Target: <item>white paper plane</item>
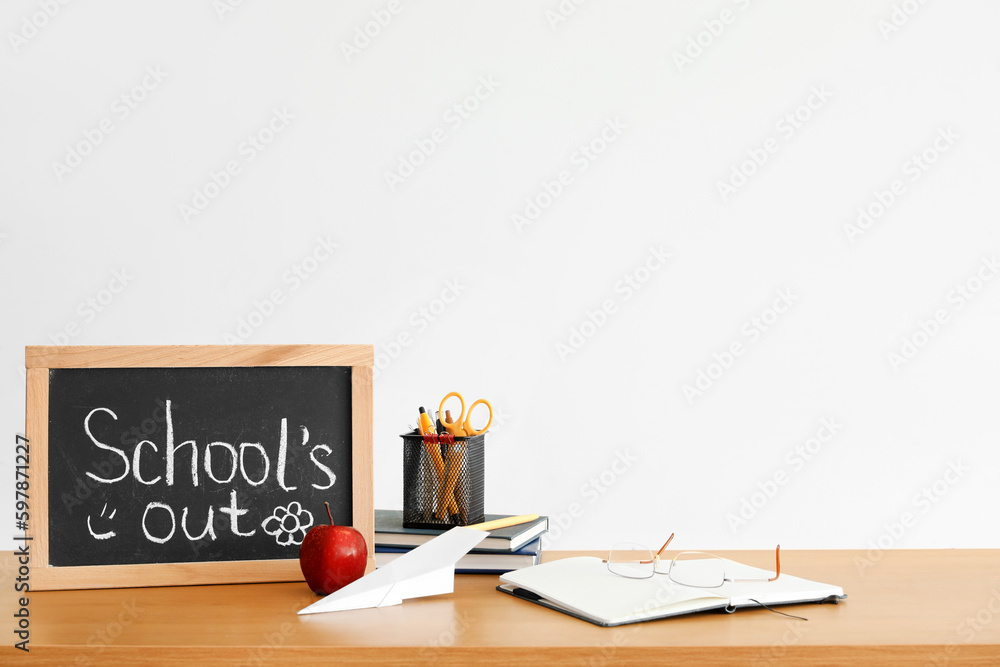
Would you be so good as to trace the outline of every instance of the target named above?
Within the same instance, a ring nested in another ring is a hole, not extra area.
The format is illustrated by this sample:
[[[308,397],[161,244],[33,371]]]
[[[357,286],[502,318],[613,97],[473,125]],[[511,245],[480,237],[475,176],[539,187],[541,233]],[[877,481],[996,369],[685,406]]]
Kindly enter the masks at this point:
[[[458,560],[488,536],[489,532],[463,527],[455,527],[348,585],[316,602],[298,611],[299,615],[345,610],[387,606],[399,604],[405,599],[449,593],[454,591],[454,568]]]

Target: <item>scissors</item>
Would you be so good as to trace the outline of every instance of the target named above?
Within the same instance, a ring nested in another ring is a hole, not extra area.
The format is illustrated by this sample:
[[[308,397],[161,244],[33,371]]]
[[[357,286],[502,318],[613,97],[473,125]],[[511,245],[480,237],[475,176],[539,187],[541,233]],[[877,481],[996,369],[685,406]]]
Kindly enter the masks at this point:
[[[455,496],[465,453],[465,441],[455,442],[454,438],[479,435],[488,430],[493,418],[492,407],[488,401],[481,399],[474,402],[467,413],[464,399],[459,392],[451,392],[443,398],[439,407],[439,418],[443,427],[449,435],[441,437],[450,439],[445,461],[447,473],[441,480],[440,495],[441,499],[438,514],[439,518],[445,519],[450,515],[460,512]],[[480,403],[485,404],[490,413],[488,423],[482,429],[476,430],[470,423],[472,411]],[[451,412],[443,407],[450,397],[457,397],[461,403],[461,412],[457,420],[451,421]]]
[[[458,392],[451,392],[442,399],[439,409],[439,418],[445,430],[452,435],[458,437],[473,436],[481,434],[487,431],[492,421],[493,415],[491,404],[483,399],[476,400],[469,408],[466,414],[466,406],[463,396]],[[486,426],[478,430],[474,429],[471,425],[471,416],[474,409],[478,404],[483,404],[489,409],[489,420]],[[457,420],[453,422],[447,421],[447,412],[444,407],[447,400],[452,397],[456,397],[461,401],[462,410]]]

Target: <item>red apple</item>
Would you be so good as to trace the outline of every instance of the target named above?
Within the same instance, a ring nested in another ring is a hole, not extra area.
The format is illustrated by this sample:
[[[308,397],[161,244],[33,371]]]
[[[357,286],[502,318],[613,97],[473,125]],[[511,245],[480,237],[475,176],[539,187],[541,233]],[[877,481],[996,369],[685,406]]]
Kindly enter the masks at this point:
[[[309,587],[318,594],[327,595],[362,577],[367,566],[368,550],[362,534],[353,527],[334,525],[329,503],[325,503],[331,525],[317,525],[308,531],[300,547],[299,559],[302,572]]]

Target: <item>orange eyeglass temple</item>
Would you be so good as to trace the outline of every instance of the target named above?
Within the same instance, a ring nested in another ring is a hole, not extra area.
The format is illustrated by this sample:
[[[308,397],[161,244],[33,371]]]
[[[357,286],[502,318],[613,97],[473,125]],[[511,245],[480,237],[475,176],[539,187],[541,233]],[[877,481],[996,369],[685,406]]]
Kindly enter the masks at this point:
[[[777,545],[776,550],[776,576],[767,581],[775,581],[780,575],[780,545]]]
[[[654,556],[659,557],[662,552],[663,552],[670,543],[674,537],[675,533],[672,533],[667,540]]]

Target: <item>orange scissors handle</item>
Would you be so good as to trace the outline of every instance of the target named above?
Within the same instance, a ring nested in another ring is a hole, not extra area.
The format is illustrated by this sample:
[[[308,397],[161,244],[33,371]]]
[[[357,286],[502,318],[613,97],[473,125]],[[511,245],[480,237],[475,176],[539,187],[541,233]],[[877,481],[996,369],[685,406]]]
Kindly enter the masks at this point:
[[[493,413],[491,404],[486,399],[479,399],[470,406],[469,411],[464,423],[464,430],[468,436],[474,436],[486,432],[492,423]],[[480,404],[484,404],[489,410],[489,419],[486,425],[482,429],[476,430],[471,426],[471,417],[475,407]]]
[[[439,413],[438,417],[446,431],[454,436],[465,436],[466,434],[462,425],[462,421],[465,411],[465,404],[464,399],[459,392],[451,392],[443,398],[439,407]],[[453,423],[446,420],[446,412],[444,406],[447,400],[452,397],[457,397],[461,403],[461,412],[458,418]]]
[[[464,399],[459,392],[451,392],[443,398],[439,407],[439,418],[445,430],[457,437],[474,436],[485,432],[491,426],[493,415],[492,405],[486,400],[480,399],[471,404],[467,413]],[[485,427],[477,430],[471,424],[471,417],[474,409],[478,404],[483,404],[489,409],[489,419]],[[457,397],[461,403],[461,412],[455,422],[447,422],[445,406],[446,401],[452,397]]]

